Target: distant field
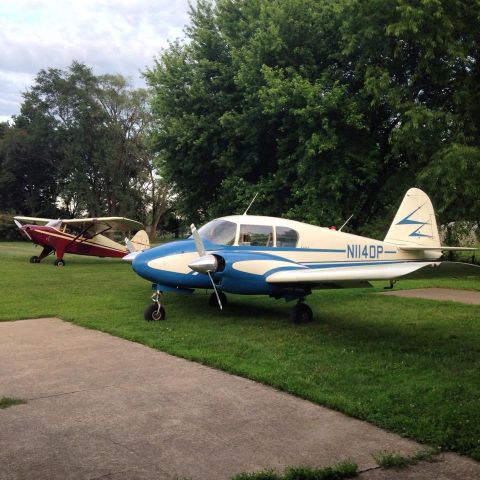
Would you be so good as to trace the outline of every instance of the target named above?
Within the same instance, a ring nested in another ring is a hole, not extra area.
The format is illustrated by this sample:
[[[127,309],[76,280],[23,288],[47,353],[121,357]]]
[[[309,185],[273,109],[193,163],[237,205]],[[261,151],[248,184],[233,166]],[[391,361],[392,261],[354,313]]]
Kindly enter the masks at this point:
[[[83,326],[100,330],[265,383],[436,447],[460,452],[480,461],[480,306],[371,295],[386,284],[377,282],[373,290],[319,291],[307,298],[317,320],[310,325],[293,325],[288,321],[291,304],[259,296],[247,297],[229,295],[229,305],[223,313],[209,306],[204,291],[188,296],[164,295],[167,321],[156,323],[143,321],[143,309],[149,304],[150,285],[135,275],[128,264],[116,259],[100,259],[67,255],[65,268],[54,267],[52,256],[41,264],[29,264],[28,257],[40,251],[27,242],[0,243],[0,320],[56,316]],[[438,286],[480,290],[480,280],[407,281],[398,283],[396,288]]]

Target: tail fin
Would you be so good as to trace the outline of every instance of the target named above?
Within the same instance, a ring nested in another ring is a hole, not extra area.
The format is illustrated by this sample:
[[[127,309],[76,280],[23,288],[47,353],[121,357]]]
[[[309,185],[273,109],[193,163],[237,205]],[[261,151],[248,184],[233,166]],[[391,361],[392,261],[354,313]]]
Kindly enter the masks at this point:
[[[392,223],[384,241],[390,243],[395,244],[400,247],[422,247],[426,249],[438,249],[441,245],[433,206],[428,196],[422,190],[415,188],[411,188],[407,192]]]
[[[143,230],[139,230],[132,238],[130,241],[127,237],[125,240],[125,242],[130,253],[137,251],[142,251],[146,249],[150,248],[149,238],[147,233]]]

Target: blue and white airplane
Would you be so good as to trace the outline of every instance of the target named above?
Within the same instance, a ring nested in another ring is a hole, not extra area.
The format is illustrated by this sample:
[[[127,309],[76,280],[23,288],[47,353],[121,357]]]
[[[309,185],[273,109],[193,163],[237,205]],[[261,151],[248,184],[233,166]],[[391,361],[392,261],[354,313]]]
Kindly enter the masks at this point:
[[[227,300],[225,293],[244,294],[264,294],[277,299],[297,300],[292,312],[292,320],[299,323],[313,320],[312,310],[303,301],[315,289],[368,287],[371,280],[388,280],[391,288],[396,280],[406,278],[426,278],[451,276],[480,275],[480,267],[470,264],[439,261],[443,250],[475,250],[474,248],[448,247],[441,245],[433,207],[429,197],[421,190],[413,188],[407,192],[384,241],[376,240],[326,228],[281,218],[249,215],[237,215],[218,218],[206,224],[198,230],[192,225],[192,236],[187,239],[173,242],[140,252],[134,252],[123,258],[132,262],[133,269],[140,276],[153,283],[153,303],[145,311],[145,320],[163,320],[167,316],[160,300],[162,292],[190,294],[196,289],[213,289],[209,304],[217,304],[222,309]]]

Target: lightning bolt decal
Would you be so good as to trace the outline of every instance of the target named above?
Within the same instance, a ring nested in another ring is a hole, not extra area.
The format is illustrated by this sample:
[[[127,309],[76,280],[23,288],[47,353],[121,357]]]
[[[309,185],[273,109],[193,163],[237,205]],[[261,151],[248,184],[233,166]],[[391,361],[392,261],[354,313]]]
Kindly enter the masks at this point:
[[[428,224],[425,222],[413,220],[410,217],[423,207],[423,205],[422,205],[416,209],[409,214],[405,217],[399,222],[398,221],[397,225],[405,225],[414,224],[423,225]]]
[[[429,222],[420,221],[411,219],[412,215],[413,215],[424,206],[421,205],[402,219],[395,225],[418,225],[420,226],[408,235],[414,237],[421,237],[432,238],[432,236],[424,234],[420,232],[421,228],[426,225],[429,225]]]

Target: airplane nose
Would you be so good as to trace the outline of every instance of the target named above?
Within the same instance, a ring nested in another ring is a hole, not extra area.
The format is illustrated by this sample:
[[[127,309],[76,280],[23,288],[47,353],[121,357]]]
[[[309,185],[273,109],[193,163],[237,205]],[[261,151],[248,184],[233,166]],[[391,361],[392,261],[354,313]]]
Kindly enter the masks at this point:
[[[137,254],[133,258],[132,265],[132,269],[140,276],[145,279],[149,281],[155,281],[154,274],[154,270],[147,264],[151,259],[151,252],[146,251],[144,252],[134,252]]]
[[[137,273],[139,273],[139,269],[140,270],[145,267],[147,262],[144,258],[142,260],[142,256],[141,253],[143,252],[133,252],[133,254],[131,253],[122,258],[126,261],[131,261],[133,270]]]

